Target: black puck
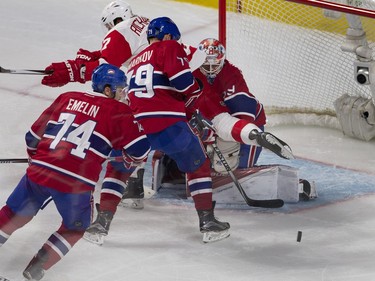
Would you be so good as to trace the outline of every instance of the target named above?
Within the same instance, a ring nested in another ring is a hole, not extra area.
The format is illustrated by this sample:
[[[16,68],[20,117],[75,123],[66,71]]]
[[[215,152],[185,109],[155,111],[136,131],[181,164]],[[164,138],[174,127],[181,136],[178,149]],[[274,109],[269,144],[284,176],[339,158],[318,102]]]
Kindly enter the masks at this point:
[[[302,236],[302,231],[298,231],[297,234],[297,242],[301,242]]]

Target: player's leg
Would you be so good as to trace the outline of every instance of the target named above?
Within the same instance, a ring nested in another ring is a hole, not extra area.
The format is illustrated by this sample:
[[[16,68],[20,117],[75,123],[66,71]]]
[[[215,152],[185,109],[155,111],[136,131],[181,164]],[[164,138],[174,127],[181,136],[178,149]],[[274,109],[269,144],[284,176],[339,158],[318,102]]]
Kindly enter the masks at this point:
[[[23,273],[24,277],[28,280],[40,280],[44,275],[45,271],[52,267],[54,265],[69,252],[69,251],[82,237],[86,228],[90,225],[91,218],[93,197],[90,191],[78,194],[64,193],[56,191],[51,189],[45,188],[45,190],[49,190],[54,201],[57,209],[62,217],[62,223],[59,229],[51,235],[38,252],[32,259],[26,268]]]
[[[144,207],[143,198],[144,200],[144,191],[143,180],[145,169],[144,167],[146,163],[146,161],[140,166],[138,166],[128,179],[127,182],[126,188],[121,200],[120,205],[124,207],[129,207],[135,209],[143,209]]]
[[[5,204],[0,211],[0,246],[6,242],[12,234],[15,231],[23,226],[30,221],[37,213],[45,201],[50,195],[38,189],[37,185],[29,181],[27,176],[25,175],[20,181],[17,186],[7,200]]]
[[[212,182],[210,172],[210,162],[204,149],[203,145],[198,137],[194,135],[187,124],[180,122],[169,128],[157,136],[149,138],[153,148],[162,151],[175,161],[180,171],[187,173],[187,181],[190,193],[194,201],[196,210],[198,211],[200,231],[204,234],[204,242],[211,242],[215,240],[211,237],[205,241],[206,234],[223,234],[222,236],[218,235],[219,240],[229,236],[229,223],[223,223],[217,220],[214,216],[214,205],[212,201]],[[221,232],[227,232],[225,234]]]
[[[118,206],[126,189],[126,183],[132,172],[131,170],[127,170],[121,162],[110,161],[107,165],[106,170],[101,189],[100,196],[100,202],[97,206],[97,217],[93,222],[86,230],[84,237],[87,240],[93,243],[101,245],[104,241],[104,237],[108,235],[111,223]]]
[[[257,162],[260,154],[262,150],[262,147],[253,145],[240,144],[239,162],[238,169],[244,169],[253,167]]]

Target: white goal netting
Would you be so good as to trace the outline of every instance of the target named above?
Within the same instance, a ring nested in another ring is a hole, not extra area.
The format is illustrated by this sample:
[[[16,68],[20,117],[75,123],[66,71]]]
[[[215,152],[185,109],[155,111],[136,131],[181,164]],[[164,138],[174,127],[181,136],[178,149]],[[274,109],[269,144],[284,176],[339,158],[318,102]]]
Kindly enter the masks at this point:
[[[227,58],[242,70],[251,92],[264,104],[268,115],[284,113],[312,114],[319,125],[334,127],[339,126],[331,119],[335,117],[333,102],[344,93],[368,97],[372,97],[369,85],[360,85],[355,79],[353,63],[356,59],[356,54],[342,51],[341,47],[345,41],[349,25],[345,14],[336,12],[328,12],[321,8],[313,7],[280,0],[227,0],[226,11]],[[375,19],[357,17],[366,34],[368,45],[372,50],[375,45]],[[349,1],[342,2],[367,9],[375,10],[375,1]],[[302,120],[301,115],[296,118]],[[291,118],[288,122],[295,122]]]

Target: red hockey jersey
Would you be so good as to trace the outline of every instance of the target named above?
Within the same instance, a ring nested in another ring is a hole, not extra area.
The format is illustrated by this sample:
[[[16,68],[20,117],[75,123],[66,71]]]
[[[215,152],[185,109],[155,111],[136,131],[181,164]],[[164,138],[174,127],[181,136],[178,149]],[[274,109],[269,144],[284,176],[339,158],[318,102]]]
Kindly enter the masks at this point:
[[[32,158],[32,163],[27,170],[28,178],[37,183],[64,192],[78,193],[84,191],[90,190],[95,187],[97,181],[104,162],[112,149],[130,148],[146,154],[149,149],[147,138],[141,131],[128,106],[115,100],[97,93],[67,92],[59,96],[41,115],[34,123],[26,136],[26,140],[28,151]]]
[[[156,133],[161,131],[173,124],[180,121],[186,121],[185,101],[200,91],[199,85],[192,75],[186,55],[183,46],[176,41],[172,40],[157,42],[152,43],[152,44],[131,60],[127,74],[127,79],[129,83],[128,94],[129,104],[136,119],[140,122],[144,129],[146,134]]]
[[[226,60],[224,66],[215,78],[211,84],[207,79],[205,75],[198,69],[193,72],[194,76],[201,80],[203,83],[203,93],[197,100],[194,105],[194,108],[189,108],[189,112],[195,108],[199,108],[200,112],[207,118],[212,120],[214,117],[223,112],[229,112],[232,116],[246,120],[260,127],[266,124],[266,117],[263,106],[250,92],[241,71],[235,66]]]

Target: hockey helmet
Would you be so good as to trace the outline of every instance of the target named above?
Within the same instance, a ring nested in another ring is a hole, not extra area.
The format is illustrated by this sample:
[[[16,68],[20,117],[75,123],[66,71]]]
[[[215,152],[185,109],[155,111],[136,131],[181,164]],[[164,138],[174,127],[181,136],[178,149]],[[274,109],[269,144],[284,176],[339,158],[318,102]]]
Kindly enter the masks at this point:
[[[172,38],[170,39],[178,41],[180,39],[181,35],[179,30],[176,24],[168,17],[160,17],[152,20],[151,21],[148,27],[147,33],[147,37],[148,39],[152,38],[156,38],[161,41],[166,34],[170,34]]]
[[[221,42],[216,39],[212,38],[208,38],[201,41],[198,47],[198,49],[206,53],[206,59],[204,63],[200,67],[201,72],[211,79],[215,78],[218,73],[220,72],[223,67],[225,60],[226,55],[226,51],[224,46]]]
[[[115,66],[110,64],[101,64],[96,68],[94,70],[92,76],[92,88],[94,92],[103,93],[105,87],[108,86],[110,87],[113,94],[115,95],[118,88],[122,89],[121,90],[127,86],[125,73],[122,70]]]
[[[121,0],[117,0],[110,3],[106,6],[102,12],[101,18],[101,22],[104,27],[106,31],[108,31],[113,28],[116,24],[116,19],[118,19],[125,20],[133,17],[134,16],[132,12],[131,6],[126,2]]]

